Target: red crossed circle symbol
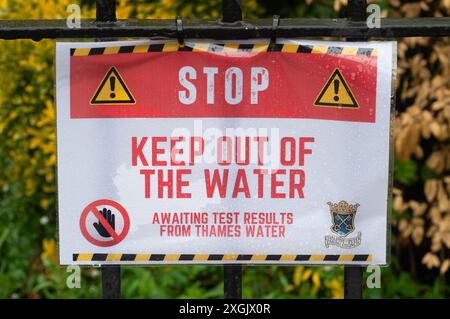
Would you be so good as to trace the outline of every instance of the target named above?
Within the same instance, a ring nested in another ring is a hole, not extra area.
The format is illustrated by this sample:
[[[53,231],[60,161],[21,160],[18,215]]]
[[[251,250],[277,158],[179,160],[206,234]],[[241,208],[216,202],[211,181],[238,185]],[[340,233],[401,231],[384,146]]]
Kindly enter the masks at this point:
[[[84,208],[80,217],[80,228],[83,235],[88,241],[95,245],[103,247],[107,247],[115,245],[122,241],[128,233],[130,225],[130,220],[127,212],[123,206],[116,202],[112,200],[105,199],[101,199],[91,203]],[[109,224],[99,211],[98,206],[109,206],[113,208],[119,212],[123,219],[123,228],[121,232],[117,233]],[[102,241],[95,238],[87,231],[87,216],[91,213],[95,215],[95,216],[111,237],[111,240],[106,241]]]

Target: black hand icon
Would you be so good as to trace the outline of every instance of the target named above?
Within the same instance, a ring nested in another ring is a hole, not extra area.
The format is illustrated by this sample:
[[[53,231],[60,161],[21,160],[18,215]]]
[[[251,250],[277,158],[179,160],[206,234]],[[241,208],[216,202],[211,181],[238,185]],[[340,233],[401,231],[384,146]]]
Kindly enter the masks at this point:
[[[99,212],[111,227],[113,229],[115,229],[115,215],[111,213],[111,210],[107,210],[106,208],[102,208],[104,209],[99,211]],[[111,236],[105,228],[100,222],[95,222],[93,225],[100,235],[101,236],[107,238],[111,237]]]

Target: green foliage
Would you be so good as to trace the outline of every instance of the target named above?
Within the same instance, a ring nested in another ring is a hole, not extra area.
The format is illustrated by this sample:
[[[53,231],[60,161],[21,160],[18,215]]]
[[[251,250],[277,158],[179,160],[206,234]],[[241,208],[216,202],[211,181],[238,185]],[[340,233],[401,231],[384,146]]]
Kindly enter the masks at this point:
[[[190,266],[176,265],[178,266],[161,266],[143,267],[131,266],[122,268],[122,294],[124,298],[223,298],[223,266],[200,265]],[[244,266],[244,276],[243,293],[246,298],[317,298],[318,296],[326,298],[343,298],[343,274],[342,267],[312,267],[292,266],[288,267],[266,266]],[[66,268],[57,266],[53,261],[43,257],[42,269],[30,278],[26,288],[27,297],[56,298],[97,298],[101,297],[100,268],[83,267],[81,285],[79,289],[69,289],[66,284],[69,273],[66,272]],[[0,295],[0,297],[23,296],[20,292],[16,292],[11,295]]]
[[[408,186],[411,185],[417,181],[418,177],[418,172],[417,163],[414,161],[410,159],[402,161],[396,159],[395,162],[395,168],[394,168],[396,175],[396,181]]]
[[[246,298],[319,298],[343,298],[343,267],[322,267],[286,266],[282,267],[278,266],[254,266],[245,268],[244,275],[243,293]]]
[[[445,283],[445,278],[436,278],[431,286],[419,283],[418,283],[411,277],[410,273],[402,272],[396,260],[394,259],[389,267],[381,267],[381,288],[365,289],[364,292],[364,298],[375,299],[396,299],[400,298],[405,299],[413,299],[418,298],[435,299],[444,298],[444,296],[448,296],[450,292],[450,288]],[[368,272],[364,278],[367,279]]]
[[[410,186],[417,182],[418,180],[425,181],[429,179],[438,178],[442,176],[425,165],[418,167],[418,163],[412,159],[402,160],[396,159],[395,161],[394,168],[396,176],[395,177],[396,181],[401,183],[406,186]]]

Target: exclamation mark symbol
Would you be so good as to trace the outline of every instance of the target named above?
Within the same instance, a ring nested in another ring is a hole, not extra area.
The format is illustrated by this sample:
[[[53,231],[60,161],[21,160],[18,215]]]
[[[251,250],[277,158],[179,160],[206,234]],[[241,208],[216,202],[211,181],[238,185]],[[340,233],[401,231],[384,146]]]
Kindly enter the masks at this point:
[[[339,81],[340,80],[336,79],[332,82],[334,82],[334,93],[335,91],[334,101],[339,101],[339,95],[338,97],[339,89]]]
[[[111,76],[109,80],[110,81],[110,85],[111,91],[110,96],[111,98],[115,98],[116,94],[114,93],[115,89],[115,82],[116,78],[113,76]]]

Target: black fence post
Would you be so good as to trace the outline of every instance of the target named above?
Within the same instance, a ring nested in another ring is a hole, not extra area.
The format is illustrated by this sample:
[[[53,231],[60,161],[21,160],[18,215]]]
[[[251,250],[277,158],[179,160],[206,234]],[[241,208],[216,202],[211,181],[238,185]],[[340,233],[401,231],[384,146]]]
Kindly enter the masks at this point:
[[[362,299],[362,292],[363,270],[363,266],[344,266],[344,299]]]
[[[344,266],[344,299],[362,299],[363,272],[363,266]],[[367,4],[366,0],[348,0],[347,12],[348,18],[352,21],[365,21],[367,17]],[[360,38],[356,38],[349,41],[363,41],[366,39]]]
[[[366,7],[367,9],[367,1],[365,0],[348,0],[347,13],[348,18],[353,21],[365,21],[367,16]]]
[[[102,283],[103,299],[121,299],[121,275],[120,277],[121,270],[120,265],[104,265],[101,267],[102,273]]]
[[[102,290],[104,299],[121,299],[121,275],[120,277],[121,270],[120,265],[101,265],[102,279]],[[96,22],[112,22],[116,21],[116,0],[96,0]]]
[[[224,265],[224,299],[242,299],[242,264],[231,264],[229,265]],[[241,7],[242,3],[242,0],[222,0],[222,23],[234,23],[242,20],[242,11]]]
[[[96,0],[96,21],[99,22],[112,22],[116,21],[116,1],[114,0]]]

